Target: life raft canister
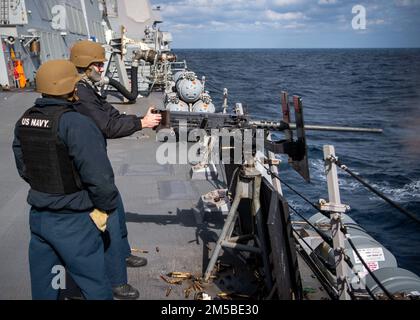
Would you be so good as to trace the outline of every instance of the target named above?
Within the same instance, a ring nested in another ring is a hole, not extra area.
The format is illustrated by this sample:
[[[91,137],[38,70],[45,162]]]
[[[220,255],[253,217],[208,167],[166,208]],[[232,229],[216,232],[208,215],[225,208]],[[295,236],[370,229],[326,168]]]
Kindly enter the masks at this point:
[[[23,64],[21,60],[15,60],[14,63],[14,72],[15,80],[17,80],[20,88],[25,88],[27,83],[27,80],[24,71]]]

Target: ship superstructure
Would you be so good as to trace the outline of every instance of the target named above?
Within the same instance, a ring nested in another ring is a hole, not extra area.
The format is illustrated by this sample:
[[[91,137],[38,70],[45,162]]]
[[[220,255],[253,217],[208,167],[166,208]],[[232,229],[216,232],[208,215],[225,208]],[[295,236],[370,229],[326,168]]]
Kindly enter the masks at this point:
[[[0,33],[1,41],[0,60],[0,85],[4,88],[15,87],[24,88],[33,84],[34,74],[43,62],[53,59],[66,59],[69,55],[69,50],[73,43],[81,39],[90,39],[105,43],[105,37],[102,14],[99,1],[59,0],[33,0],[29,1],[13,0],[1,0],[0,5]]]

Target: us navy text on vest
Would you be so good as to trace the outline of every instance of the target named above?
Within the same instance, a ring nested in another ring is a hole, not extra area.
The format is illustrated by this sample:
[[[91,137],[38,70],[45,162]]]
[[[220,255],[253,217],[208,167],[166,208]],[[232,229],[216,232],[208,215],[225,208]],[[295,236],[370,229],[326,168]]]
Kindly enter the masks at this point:
[[[50,120],[31,118],[23,118],[21,123],[22,125],[23,126],[41,128],[50,129],[51,127],[51,122]]]

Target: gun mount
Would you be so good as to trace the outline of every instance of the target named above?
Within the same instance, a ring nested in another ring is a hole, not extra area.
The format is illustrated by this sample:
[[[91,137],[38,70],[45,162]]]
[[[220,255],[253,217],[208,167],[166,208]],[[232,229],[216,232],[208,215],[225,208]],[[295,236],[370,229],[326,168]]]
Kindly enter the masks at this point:
[[[241,253],[237,255],[253,256],[258,259],[259,271],[263,276],[265,288],[269,291],[268,298],[277,295],[279,299],[301,299],[303,292],[294,246],[295,242],[289,214],[289,206],[282,193],[281,187],[273,177],[281,178],[274,173],[277,169],[273,156],[283,154],[288,156],[290,165],[309,183],[310,175],[308,161],[308,149],[306,135],[306,130],[382,133],[381,129],[322,126],[307,126],[304,121],[302,97],[293,96],[291,109],[288,94],[282,91],[282,111],[283,119],[279,121],[265,120],[255,120],[243,113],[242,105],[237,103],[234,114],[218,113],[204,113],[165,111],[159,111],[163,117],[162,124],[157,128],[159,141],[169,139],[182,142],[198,142],[219,150],[217,161],[220,157],[220,150],[230,150],[230,157],[235,159],[235,163],[222,161],[226,171],[226,182],[230,186],[227,192],[231,199],[230,208],[222,231],[212,253],[203,279],[208,281],[212,275],[218,259],[223,249]],[[273,140],[273,133],[281,133],[284,137],[280,140]],[[241,153],[240,161],[231,152],[239,149]],[[241,144],[232,143],[232,138],[239,138]],[[290,122],[293,114],[295,122]],[[265,170],[269,171],[269,176],[265,175]],[[212,144],[207,141],[213,139]],[[230,138],[223,141],[226,136]],[[202,141],[202,136],[207,137]],[[228,145],[223,144],[228,140]]]
[[[169,110],[159,111],[163,115],[163,120],[161,124],[157,129],[160,141],[165,141],[168,136],[176,136],[179,141],[180,137],[180,132],[183,131],[191,142],[197,142],[198,138],[204,135],[217,136],[235,135],[238,131],[242,132],[247,131],[252,138],[252,141],[246,141],[247,134],[242,134],[242,144],[251,144],[253,148],[251,156],[255,156],[257,150],[255,149],[258,138],[263,139],[263,146],[265,151],[276,154],[286,154],[289,158],[289,162],[294,169],[309,183],[310,179],[307,151],[306,130],[319,131],[357,132],[376,133],[382,133],[382,129],[370,128],[341,127],[313,125],[306,125],[304,121],[302,97],[294,96],[293,100],[295,123],[291,123],[291,110],[287,92],[282,92],[282,109],[283,118],[281,121],[265,120],[254,120],[250,116],[243,113],[243,109],[241,104],[237,104],[234,114],[216,113],[174,112]],[[284,139],[280,140],[272,140],[272,132],[284,133]],[[236,148],[231,146],[221,146],[221,149]],[[250,158],[248,153],[243,159]]]

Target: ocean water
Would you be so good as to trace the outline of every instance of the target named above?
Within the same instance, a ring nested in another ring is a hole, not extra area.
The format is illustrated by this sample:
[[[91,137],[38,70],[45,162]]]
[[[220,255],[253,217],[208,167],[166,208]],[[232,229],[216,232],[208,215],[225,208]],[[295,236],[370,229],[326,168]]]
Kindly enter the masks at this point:
[[[280,92],[284,90],[303,97],[306,124],[318,124],[384,128],[383,135],[352,133],[307,132],[312,183],[308,185],[292,170],[286,165],[281,167],[281,176],[314,202],[328,198],[323,161],[323,145],[331,144],[336,147],[337,156],[353,170],[394,200],[420,217],[420,49],[288,50],[186,50],[174,50],[180,60],[186,60],[189,68],[201,76],[206,76],[208,88],[217,107],[222,105],[222,89],[229,88],[231,106],[236,102],[242,102],[246,107],[247,112],[256,118],[281,119]],[[349,215],[395,255],[401,267],[408,269],[420,275],[420,226],[406,217],[372,194],[343,172],[340,176],[342,202],[352,206]],[[286,189],[285,194],[290,203],[307,217],[311,216],[315,211]]]

